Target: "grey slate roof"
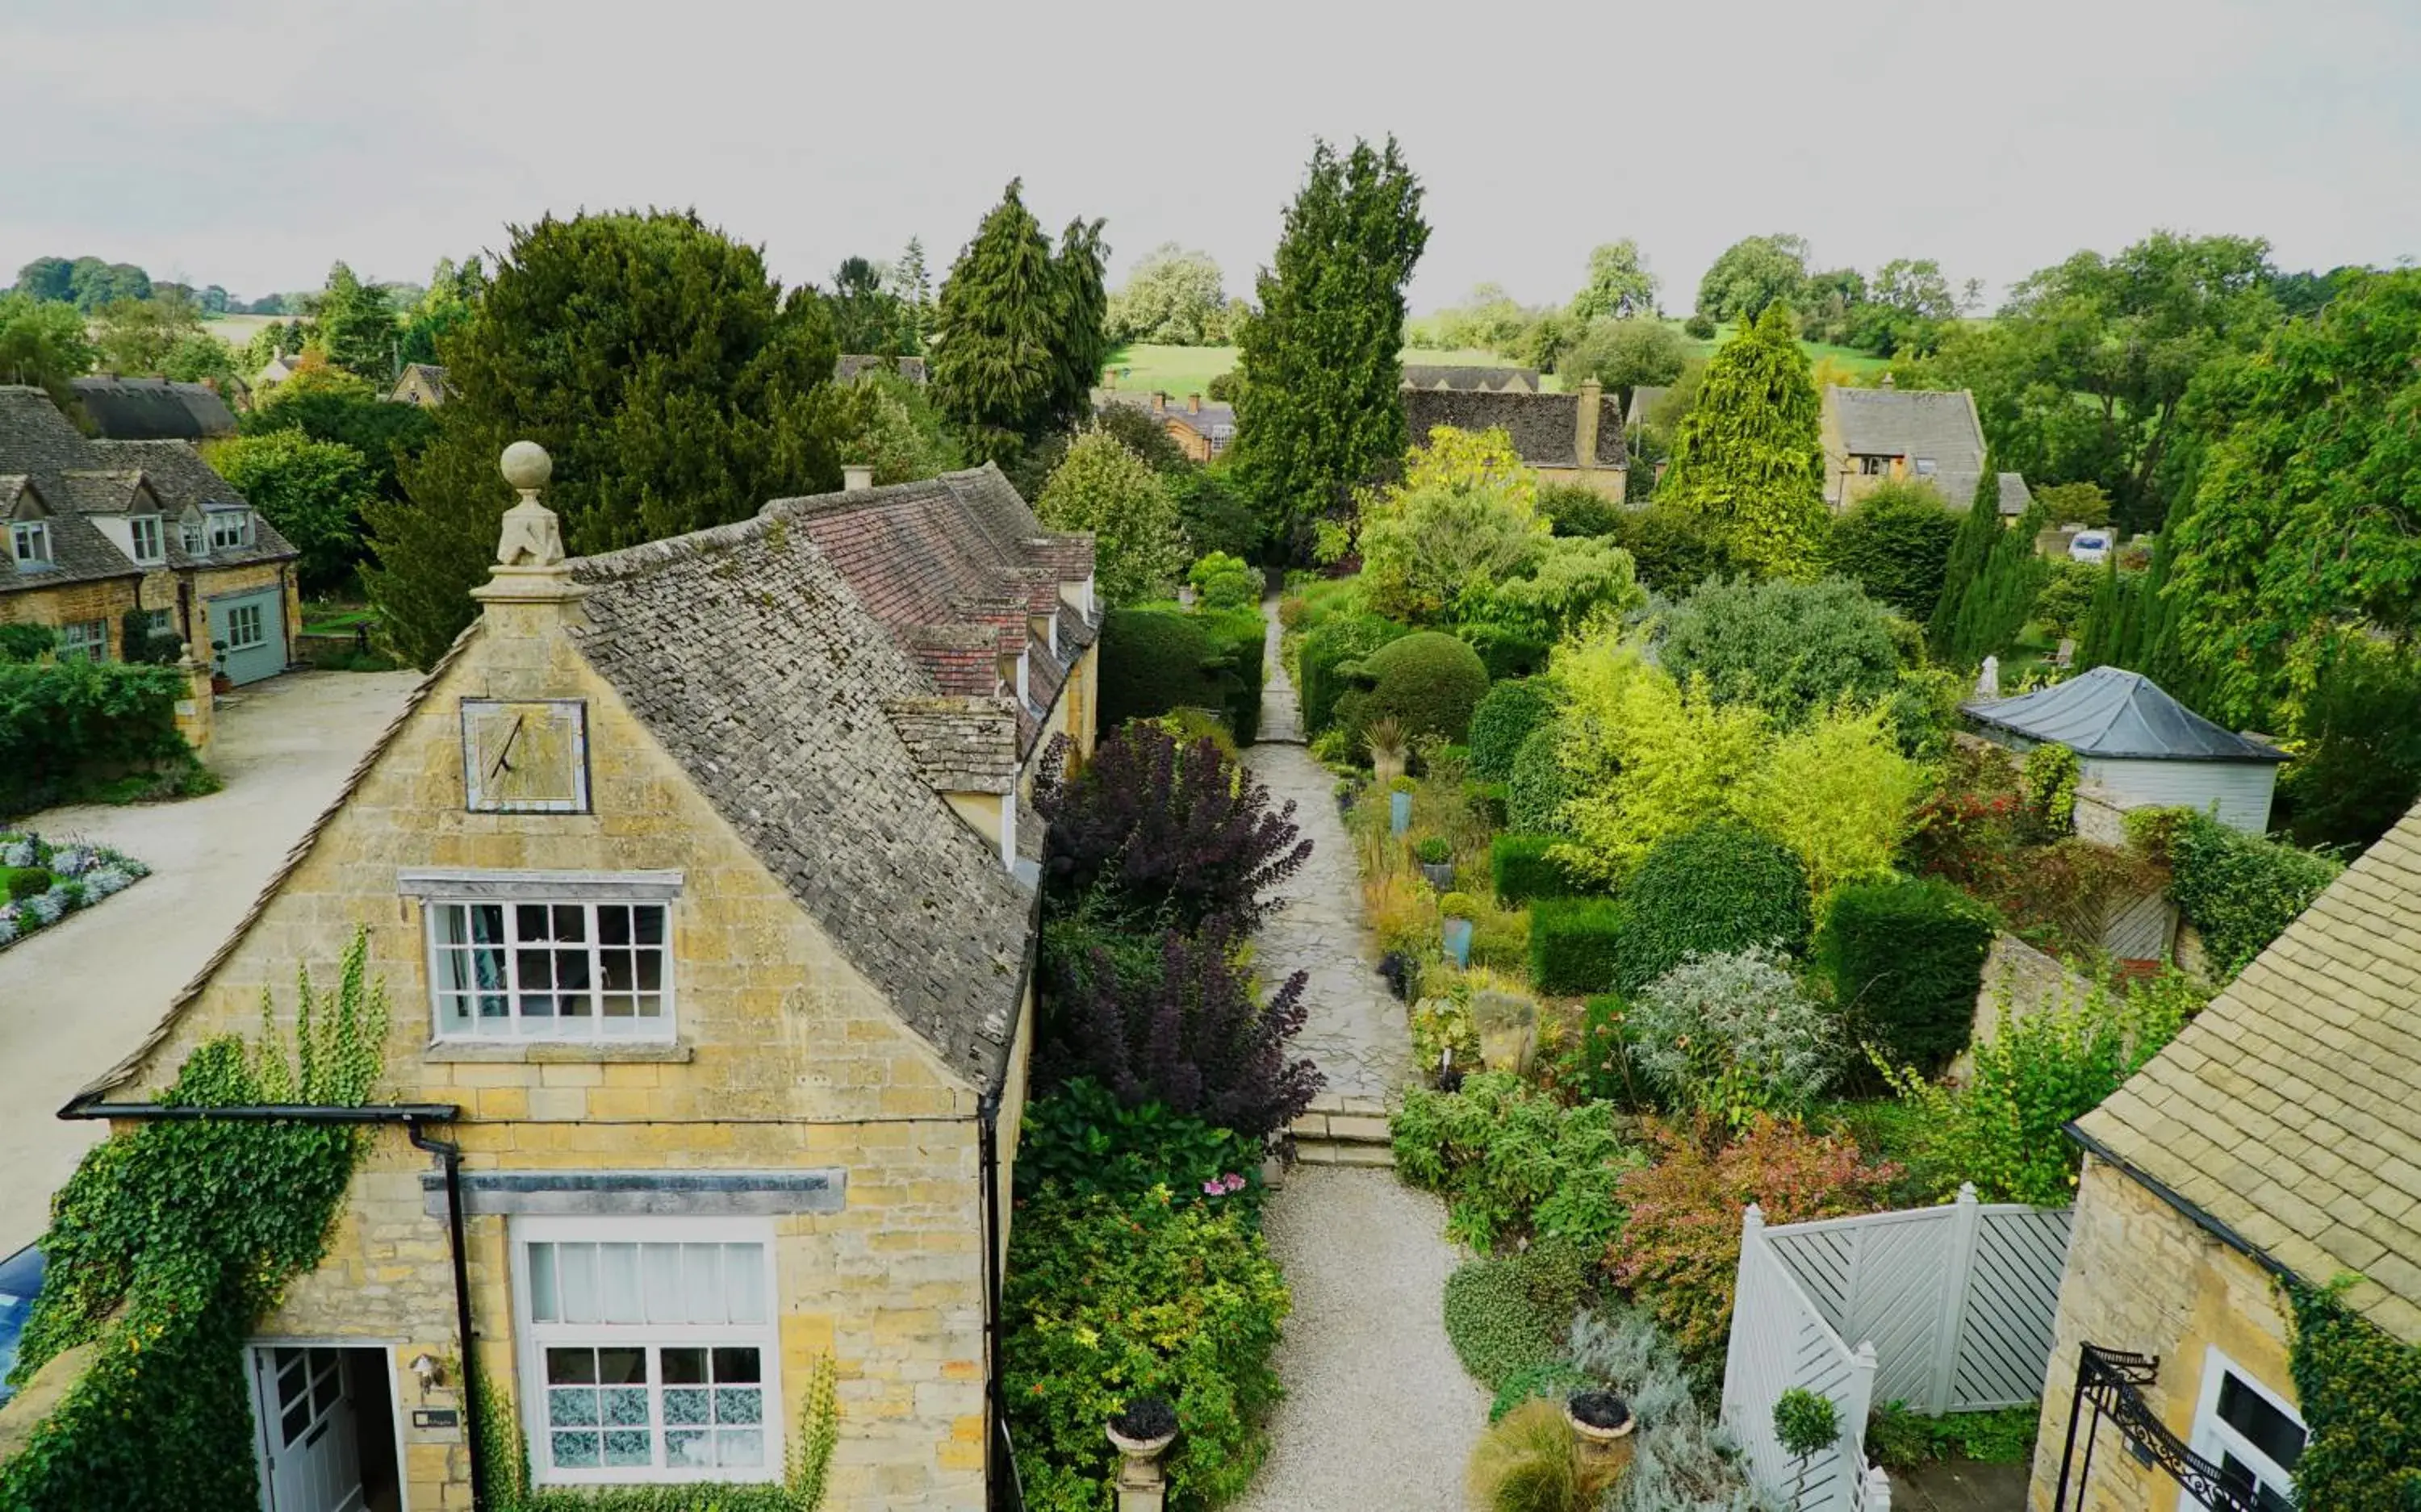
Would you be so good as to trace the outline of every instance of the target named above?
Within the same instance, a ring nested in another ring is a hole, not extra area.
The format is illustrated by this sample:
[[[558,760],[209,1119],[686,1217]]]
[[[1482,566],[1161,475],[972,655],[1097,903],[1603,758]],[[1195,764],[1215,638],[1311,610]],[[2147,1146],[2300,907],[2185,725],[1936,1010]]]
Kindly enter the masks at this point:
[[[1402,382],[1404,387],[1468,392],[1480,391],[1495,392],[1518,390],[1537,393],[1541,381],[1536,368],[1445,365],[1404,365]]]
[[[1580,396],[1572,394],[1535,394],[1524,392],[1469,392],[1408,388],[1401,391],[1411,443],[1423,445],[1433,427],[1447,426],[1469,431],[1501,429],[1507,431],[1523,462],[1533,467],[1577,468],[1576,434]],[[1624,468],[1628,461],[1619,406],[1612,397],[1601,397],[1595,465],[1601,468]]]
[[[926,780],[884,706],[934,697],[931,680],[801,523],[794,503],[779,501],[750,521],[570,563],[574,576],[592,589],[574,642],[844,954],[953,1068],[987,1091],[1001,1083],[1015,1026],[1037,896],[1020,885]]]
[[[136,498],[132,480],[138,472],[167,519],[167,566],[172,569],[207,569],[288,559],[298,553],[265,519],[254,514],[254,546],[194,558],[182,551],[173,522],[188,504],[206,508],[211,503],[250,506],[182,441],[95,441],[80,433],[41,389],[0,384],[0,475],[23,475],[52,516],[53,569],[31,572],[0,569],[0,593],[141,575],[144,571],[86,518],[92,512],[118,512]]]
[[[1910,476],[1916,476],[1915,460],[1929,459],[1934,464],[1933,482],[1953,508],[1971,507],[1984,464],[1985,444],[1971,396],[1965,391],[1929,391],[1826,386],[1823,402],[1834,413],[1844,450],[1848,455],[1910,458]]]
[[[72,379],[72,387],[96,433],[103,438],[129,440],[196,440],[235,435],[237,420],[218,393],[202,383],[110,375]]]
[[[1999,472],[1997,475],[2000,513],[2006,517],[2020,517],[2032,506],[2033,497],[2021,473],[2014,472]]]
[[[1640,384],[1633,386],[1626,411],[1626,425],[1635,428],[1645,424],[1650,410],[1671,391],[1669,385],[1655,385]]]
[[[2048,688],[2005,699],[1968,701],[1961,711],[1981,724],[2038,740],[2065,744],[2084,757],[2275,763],[2290,759],[2285,752],[2225,729],[2189,709],[2139,673],[2104,665]]]
[[[914,384],[924,384],[928,380],[927,360],[922,357],[907,357],[878,354],[845,354],[836,357],[835,376],[838,382],[851,382],[864,372],[879,368],[894,368]]]
[[[403,392],[408,382],[415,380],[439,403],[449,396],[446,369],[442,365],[412,363],[405,364],[388,391],[387,397],[397,402],[411,402],[403,397]]]

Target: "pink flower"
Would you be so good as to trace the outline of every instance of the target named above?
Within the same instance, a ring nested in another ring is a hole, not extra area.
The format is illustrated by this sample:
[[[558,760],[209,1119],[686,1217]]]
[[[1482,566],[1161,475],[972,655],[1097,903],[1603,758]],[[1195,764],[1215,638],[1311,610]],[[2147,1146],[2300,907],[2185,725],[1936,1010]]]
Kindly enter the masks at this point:
[[[1247,1184],[1245,1177],[1240,1174],[1230,1172],[1223,1179],[1222,1183],[1226,1192],[1232,1193],[1243,1190]]]
[[[1224,1194],[1226,1190],[1221,1178],[1214,1177],[1202,1183],[1202,1191],[1206,1195],[1216,1196]]]

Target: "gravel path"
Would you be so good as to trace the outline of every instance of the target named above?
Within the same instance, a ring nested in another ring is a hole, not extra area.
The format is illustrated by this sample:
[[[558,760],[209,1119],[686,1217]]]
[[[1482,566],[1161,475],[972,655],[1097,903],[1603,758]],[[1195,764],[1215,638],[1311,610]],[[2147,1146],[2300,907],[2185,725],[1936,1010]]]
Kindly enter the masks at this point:
[[[1390,1170],[1299,1165],[1269,1204],[1265,1230],[1294,1297],[1275,1364],[1289,1394],[1273,1416],[1273,1456],[1233,1512],[1460,1512],[1465,1461],[1487,1419],[1488,1397],[1464,1371],[1444,1334],[1441,1288],[1461,1257],[1442,1237],[1445,1214],[1438,1199],[1401,1185]]]
[[[1289,1395],[1273,1415],[1273,1455],[1233,1512],[1458,1512],[1464,1504],[1462,1479],[1467,1455],[1485,1425],[1488,1398],[1461,1368],[1443,1331],[1442,1286],[1462,1257],[1444,1238],[1444,1205],[1380,1168],[1298,1165],[1268,1204],[1265,1231],[1292,1292],[1293,1308],[1274,1360]],[[1333,778],[1303,749],[1294,692],[1275,658],[1277,630],[1273,605],[1260,737],[1243,759],[1279,799],[1293,798],[1315,854],[1285,892],[1285,905],[1260,932],[1257,966],[1267,975],[1307,970],[1309,1023],[1297,1042],[1329,1075],[1329,1091],[1386,1099],[1409,1080],[1412,1067],[1404,1013],[1374,971],[1376,949],[1363,918],[1355,861],[1332,797]]]

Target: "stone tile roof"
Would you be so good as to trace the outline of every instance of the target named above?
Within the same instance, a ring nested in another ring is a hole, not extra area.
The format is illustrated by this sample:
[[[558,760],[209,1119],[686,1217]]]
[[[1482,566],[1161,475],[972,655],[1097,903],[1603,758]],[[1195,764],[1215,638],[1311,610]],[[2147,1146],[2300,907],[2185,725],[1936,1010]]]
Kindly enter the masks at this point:
[[[1644,425],[1652,407],[1672,391],[1669,385],[1638,384],[1632,387],[1626,412],[1626,424],[1632,427]]]
[[[1916,476],[1915,460],[1928,459],[1933,462],[1932,482],[1954,508],[1971,507],[1985,460],[1985,444],[1974,403],[1968,392],[1856,388],[1829,385],[1822,390],[1823,404],[1833,413],[1846,455],[1909,458],[1909,475]]]
[[[2006,517],[2021,517],[2031,506],[2034,500],[2022,474],[2015,472],[1999,472],[1997,475],[1999,501],[1999,512]]]
[[[2189,709],[2142,674],[2106,664],[2035,692],[2006,698],[1969,700],[1960,709],[1975,721],[2033,740],[2065,744],[2081,756],[2120,759],[2279,763],[2291,759],[2287,752],[2228,730]]]
[[[2157,1183],[2269,1259],[2316,1286],[2350,1271],[2365,1276],[2347,1300],[2404,1343],[2421,1345],[2421,807],[2416,807],[2355,863],[2163,1051],[2101,1106],[2078,1121],[2078,1131],[2136,1177]]]
[[[570,563],[574,577],[591,589],[574,643],[845,955],[952,1068],[987,1091],[1000,1085],[1016,1021],[1035,900],[929,784],[891,710],[939,696],[932,679],[804,524],[808,499],[773,504],[750,521]],[[946,762],[931,722],[911,721],[927,758]]]
[[[1525,367],[1443,365],[1405,365],[1402,369],[1402,385],[1408,388],[1500,392],[1517,390],[1537,393],[1541,383],[1538,369]]]
[[[138,576],[149,569],[140,568],[88,519],[94,513],[119,513],[139,501],[137,483],[147,487],[171,522],[189,505],[203,509],[213,504],[250,507],[185,441],[95,441],[77,430],[40,388],[0,384],[0,475],[23,477],[16,491],[30,490],[51,514],[54,566],[42,571],[0,570],[0,593],[34,590],[64,584]],[[196,557],[185,554],[173,525],[167,529],[167,567],[174,569],[210,569],[289,559],[298,553],[258,511],[254,512],[254,545]]]
[[[410,402],[404,396],[408,385],[416,380],[420,387],[437,402],[443,402],[450,394],[445,366],[434,364],[411,363],[404,365],[388,392],[387,397],[397,402]]]
[[[1445,425],[1468,431],[1501,429],[1507,431],[1523,462],[1534,467],[1575,468],[1578,464],[1576,433],[1581,396],[1574,394],[1534,394],[1521,391],[1479,392],[1407,388],[1401,391],[1411,442],[1423,444],[1433,428]],[[1601,396],[1595,465],[1601,468],[1623,468],[1628,462],[1620,407],[1614,397]]]
[[[96,433],[103,438],[130,440],[196,440],[235,435],[237,419],[217,392],[204,383],[108,375],[72,379],[72,388]]]
[[[920,357],[843,353],[836,358],[835,375],[837,381],[845,382],[852,381],[866,371],[885,368],[896,370],[914,383],[924,384],[928,380],[927,359]]]

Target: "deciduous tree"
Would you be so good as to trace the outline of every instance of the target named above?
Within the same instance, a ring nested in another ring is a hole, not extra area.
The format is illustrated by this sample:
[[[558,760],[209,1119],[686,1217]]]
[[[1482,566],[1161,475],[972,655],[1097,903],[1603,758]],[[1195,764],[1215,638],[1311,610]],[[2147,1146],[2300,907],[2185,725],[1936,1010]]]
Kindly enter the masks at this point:
[[[1391,473],[1406,448],[1405,424],[1399,392],[1405,314],[1404,289],[1429,234],[1420,212],[1422,190],[1390,137],[1380,148],[1361,141],[1341,157],[1324,142],[1317,143],[1302,188],[1288,210],[1273,261],[1257,279],[1260,313],[1246,323],[1240,341],[1239,434],[1232,449],[1238,471],[1278,538],[1299,554],[1310,545],[1313,522],[1344,508],[1355,488]]]
[[[1568,392],[1575,390],[1583,380],[1592,379],[1627,400],[1632,389],[1639,385],[1669,386],[1679,377],[1687,359],[1687,345],[1676,330],[1658,319],[1603,320],[1588,327],[1576,343],[1561,354],[1555,367]]]
[[[379,288],[363,284],[345,262],[335,262],[315,305],[314,320],[320,345],[333,365],[378,384],[394,379],[399,323],[386,293]]]
[[[1097,429],[1079,436],[1036,502],[1038,515],[1053,528],[1093,532],[1096,538],[1095,572],[1099,591],[1111,606],[1133,602],[1166,588],[1182,565],[1182,548],[1176,507],[1160,477],[1111,435]]]
[[[1696,303],[1697,313],[1716,320],[1751,320],[1772,304],[1795,303],[1806,284],[1808,250],[1804,239],[1787,233],[1746,237],[1722,252],[1701,279]]]
[[[95,353],[81,315],[69,304],[44,301],[16,289],[0,294],[0,382],[44,387],[55,400],[65,402],[72,395],[70,381],[91,370]]]
[[[1581,321],[1655,316],[1658,278],[1647,271],[1636,242],[1628,238],[1594,248],[1589,255],[1586,284],[1571,302],[1570,314]]]
[[[1163,244],[1138,262],[1123,287],[1111,297],[1108,319],[1111,340],[1193,346],[1225,341],[1226,304],[1219,266],[1207,253],[1187,250],[1172,242]]]
[[[301,429],[286,429],[215,442],[206,449],[210,464],[299,550],[302,585],[306,593],[320,595],[350,588],[366,550],[362,527],[364,513],[377,498],[377,475],[363,454],[349,444],[310,439]]]

